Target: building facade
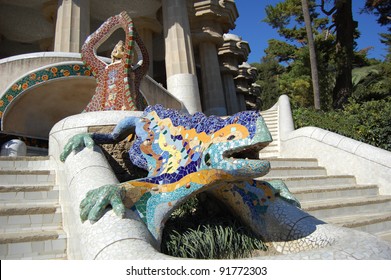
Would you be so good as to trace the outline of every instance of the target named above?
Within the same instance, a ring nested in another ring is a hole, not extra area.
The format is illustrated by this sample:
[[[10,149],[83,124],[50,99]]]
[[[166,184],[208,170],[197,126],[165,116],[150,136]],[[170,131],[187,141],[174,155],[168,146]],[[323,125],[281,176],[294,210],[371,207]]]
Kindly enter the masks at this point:
[[[164,88],[191,113],[201,111],[208,115],[229,115],[246,109],[246,100],[254,90],[252,84],[256,77],[255,69],[245,62],[250,51],[249,44],[237,36],[229,33],[235,26],[235,21],[239,16],[234,0],[121,0],[109,1],[89,0],[0,0],[0,74],[3,78],[0,84],[0,110],[3,132],[44,138],[53,124],[66,116],[81,112],[93,93],[95,83],[80,61],[80,49],[87,37],[103,23],[106,19],[123,11],[127,11],[131,18],[149,53],[150,65],[148,74],[156,84]],[[113,47],[125,35],[118,29],[97,50],[99,55],[109,57]],[[160,103],[158,93],[154,102]],[[37,76],[40,82],[30,81]]]

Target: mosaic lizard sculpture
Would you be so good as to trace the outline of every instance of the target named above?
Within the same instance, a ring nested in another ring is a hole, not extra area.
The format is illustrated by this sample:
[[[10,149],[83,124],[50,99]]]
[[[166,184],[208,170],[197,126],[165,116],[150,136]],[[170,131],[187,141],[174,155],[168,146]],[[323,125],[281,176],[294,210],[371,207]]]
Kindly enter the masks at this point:
[[[270,170],[270,163],[265,160],[240,158],[243,151],[250,152],[256,155],[261,148],[273,140],[259,112],[253,111],[240,112],[226,119],[213,116],[207,117],[201,113],[190,115],[180,113],[174,110],[164,108],[160,105],[148,106],[142,116],[125,118],[116,126],[111,134],[78,134],[68,141],[61,156],[63,162],[73,150],[79,150],[84,147],[93,147],[94,143],[113,143],[121,140],[135,132],[137,137],[129,152],[132,163],[149,171],[147,177],[113,185],[106,185],[88,192],[85,199],[80,203],[80,216],[82,221],[89,220],[93,222],[99,220],[107,206],[111,205],[115,213],[120,216],[124,215],[125,207],[136,211],[155,238],[160,241],[164,224],[173,210],[190,197],[204,191],[209,191],[246,219],[248,224],[259,232],[262,218],[269,206],[278,196],[282,196],[293,205],[300,206],[282,181],[265,182],[252,179],[264,175]]]
[[[147,74],[149,63],[149,58],[146,48],[134,27],[133,22],[126,12],[121,13],[108,19],[92,34],[88,37],[81,50],[83,61],[91,70],[97,81],[97,86],[95,94],[85,108],[84,112],[107,110],[143,110],[146,106],[146,102],[139,90],[141,80]],[[109,64],[100,59],[96,52],[100,45],[115,31],[120,28],[125,31],[125,42],[119,41],[111,53],[112,62]],[[133,64],[135,60],[135,54],[138,54],[137,63]]]

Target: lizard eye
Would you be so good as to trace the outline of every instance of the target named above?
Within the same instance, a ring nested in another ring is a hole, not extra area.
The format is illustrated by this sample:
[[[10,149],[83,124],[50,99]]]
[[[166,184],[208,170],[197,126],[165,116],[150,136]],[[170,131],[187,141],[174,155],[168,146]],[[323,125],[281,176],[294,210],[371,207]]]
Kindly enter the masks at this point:
[[[233,140],[235,137],[235,135],[231,135],[226,139],[229,140]]]
[[[211,154],[207,153],[204,158],[204,161],[207,166],[211,166],[211,160],[210,155]]]

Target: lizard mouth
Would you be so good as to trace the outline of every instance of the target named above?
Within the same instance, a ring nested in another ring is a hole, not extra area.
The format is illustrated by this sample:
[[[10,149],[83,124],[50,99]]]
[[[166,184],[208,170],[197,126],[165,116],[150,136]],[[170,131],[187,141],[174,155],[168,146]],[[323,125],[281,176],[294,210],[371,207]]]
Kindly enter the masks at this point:
[[[228,150],[223,153],[223,158],[226,160],[235,160],[239,159],[246,160],[261,160],[259,157],[259,152],[263,149],[269,145],[269,143],[261,142],[263,143],[257,143],[252,145],[244,146],[233,149]]]
[[[253,178],[260,177],[265,175],[269,172],[270,168],[270,162],[264,159],[259,159],[259,152],[269,144],[265,142],[258,142],[258,143],[250,145],[239,147],[234,149],[226,150],[223,154],[223,162],[225,163],[230,167],[226,170],[233,175],[240,177],[249,178]]]

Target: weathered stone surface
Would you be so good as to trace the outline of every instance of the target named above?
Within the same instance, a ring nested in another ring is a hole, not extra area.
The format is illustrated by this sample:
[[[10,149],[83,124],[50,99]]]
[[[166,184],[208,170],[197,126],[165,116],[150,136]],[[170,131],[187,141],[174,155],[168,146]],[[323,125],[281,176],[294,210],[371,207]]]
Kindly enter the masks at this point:
[[[134,135],[118,143],[114,144],[101,144],[100,146],[102,149],[119,182],[123,182],[139,178],[143,178],[147,175],[146,171],[134,165],[130,160],[128,152],[134,141]],[[115,126],[95,126],[89,127],[88,132],[91,133],[111,133]]]

